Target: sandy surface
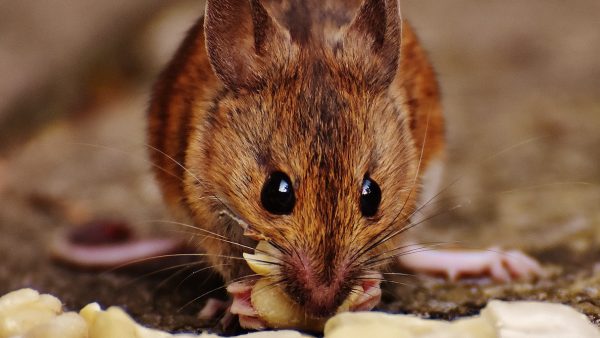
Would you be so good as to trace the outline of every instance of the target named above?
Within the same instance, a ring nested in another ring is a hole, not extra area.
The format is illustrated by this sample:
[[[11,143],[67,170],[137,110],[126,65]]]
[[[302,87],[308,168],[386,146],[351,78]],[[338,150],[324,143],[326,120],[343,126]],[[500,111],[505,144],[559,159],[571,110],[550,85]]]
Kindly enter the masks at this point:
[[[417,29],[436,66],[444,95],[450,150],[446,183],[450,185],[433,209],[446,212],[415,231],[423,241],[459,242],[465,247],[484,248],[494,245],[523,249],[534,255],[553,272],[549,279],[505,286],[479,280],[450,283],[434,278],[409,278],[402,287],[390,287],[382,309],[446,319],[477,312],[489,298],[512,299],[540,299],[570,303],[600,324],[600,134],[600,43],[597,19],[600,4],[597,0],[559,1],[495,1],[458,0],[449,2],[406,0],[403,11]],[[82,272],[51,262],[47,248],[51,238],[58,230],[92,219],[124,219],[144,233],[173,233],[182,229],[153,222],[168,219],[149,173],[144,146],[144,117],[149,81],[187,25],[199,4],[180,2],[159,13],[146,24],[124,34],[131,43],[109,53],[123,57],[117,61],[93,63],[90,74],[114,74],[82,85],[85,104],[60,105],[66,111],[33,134],[21,129],[9,132],[29,136],[11,149],[0,149],[0,178],[0,294],[23,287],[31,287],[58,295],[73,310],[95,300],[104,305],[121,305],[142,323],[170,330],[190,330],[208,326],[194,318],[204,299],[178,310],[189,301],[218,286],[218,281],[206,282],[207,274],[197,274],[178,285],[193,269],[188,269],[164,282],[174,271],[147,277],[141,270],[113,273]],[[139,65],[133,75],[110,62]],[[50,113],[40,104],[35,114]],[[0,123],[0,133],[8,127]]]

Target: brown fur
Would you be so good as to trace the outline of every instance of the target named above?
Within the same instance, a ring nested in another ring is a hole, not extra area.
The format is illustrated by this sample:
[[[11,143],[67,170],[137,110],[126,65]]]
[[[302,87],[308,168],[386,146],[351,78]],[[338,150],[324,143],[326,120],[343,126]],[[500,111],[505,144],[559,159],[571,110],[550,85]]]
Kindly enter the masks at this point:
[[[180,217],[212,232],[224,235],[236,242],[253,245],[258,238],[268,239],[280,248],[285,262],[280,268],[285,289],[299,303],[315,314],[328,315],[349,295],[356,280],[368,272],[362,264],[373,255],[399,246],[400,235],[359,256],[359,251],[390,231],[399,230],[408,223],[418,192],[417,174],[423,172],[432,158],[440,156],[443,150],[443,123],[436,80],[429,62],[410,26],[406,22],[400,23],[396,0],[335,1],[297,0],[264,1],[252,0],[208,0],[206,19],[199,20],[156,85],[149,113],[149,136],[151,145],[159,150],[151,152],[157,177],[167,202]],[[291,216],[273,216],[261,207],[260,192],[268,174],[276,170],[286,172],[293,182],[297,201]],[[251,273],[244,264],[217,255],[241,257],[240,248],[206,236],[199,245],[211,256],[211,262],[227,281]],[[382,188],[382,200],[378,213],[372,218],[361,217],[359,198],[363,177],[368,173]]]

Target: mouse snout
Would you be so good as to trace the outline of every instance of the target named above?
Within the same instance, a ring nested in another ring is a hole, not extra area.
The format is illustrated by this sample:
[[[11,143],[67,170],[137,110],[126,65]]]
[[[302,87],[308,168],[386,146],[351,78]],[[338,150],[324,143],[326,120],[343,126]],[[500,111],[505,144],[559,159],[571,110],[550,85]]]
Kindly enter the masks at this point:
[[[287,291],[294,300],[305,309],[307,313],[313,316],[322,318],[334,315],[349,296],[352,290],[352,286],[348,278],[348,264],[324,263],[316,264],[310,261],[301,255],[289,265],[289,271],[285,271],[288,277]]]

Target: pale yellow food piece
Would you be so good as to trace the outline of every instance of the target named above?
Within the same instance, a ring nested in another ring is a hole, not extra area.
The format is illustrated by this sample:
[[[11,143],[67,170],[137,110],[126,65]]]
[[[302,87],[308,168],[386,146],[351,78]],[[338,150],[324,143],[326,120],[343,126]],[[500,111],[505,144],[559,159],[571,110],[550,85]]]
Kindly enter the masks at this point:
[[[221,336],[205,333],[198,335],[179,334],[173,335],[162,331],[150,329],[137,324],[134,320],[121,309],[113,306],[104,312],[98,305],[94,303],[83,308],[80,312],[81,317],[85,319],[89,326],[89,335],[81,338],[118,338],[122,337],[133,338],[218,338]],[[246,335],[238,336],[238,338],[308,338],[296,331],[273,331],[271,332],[259,332]],[[58,338],[62,336],[55,336]]]
[[[74,312],[70,312],[62,314],[43,324],[36,326],[25,334],[22,338],[49,338],[53,337],[70,338],[84,338],[88,337],[88,326],[84,319]]]
[[[329,320],[325,326],[325,338],[357,338],[361,337],[396,338],[568,338],[600,338],[600,330],[588,321],[586,317],[570,307],[564,305],[539,302],[513,302],[491,301],[482,312],[481,316],[467,318],[453,322],[420,319],[414,316],[404,315],[395,315],[371,312],[365,313],[348,313],[340,314]]]
[[[600,338],[600,329],[590,323],[587,317],[567,305],[528,301],[506,302],[494,300],[489,303],[480,315],[489,322],[496,330],[498,337],[505,338],[540,338],[555,337]]]
[[[385,338],[389,337],[400,338],[554,338],[561,337],[600,338],[600,330],[583,315],[568,306],[538,302],[513,302],[491,301],[479,316],[467,318],[453,322],[420,319],[409,315],[395,315],[372,312],[339,314],[325,323],[325,338]],[[153,338],[219,338],[212,334],[193,335],[175,335],[146,328],[138,324],[121,309],[114,307],[104,311],[95,303],[85,307],[78,313],[62,313],[60,300],[48,295],[40,295],[36,291],[25,289],[0,297],[0,338],[102,338],[106,337]],[[324,324],[322,320],[305,317],[295,304],[291,302],[280,288],[270,286],[271,282],[265,278],[258,282],[254,291],[270,294],[259,298],[259,306],[266,316],[281,323],[282,327],[292,326],[304,329],[316,330]],[[244,335],[237,338],[305,338],[309,337],[294,331],[269,331]]]
[[[408,315],[394,315],[382,313],[370,312],[363,313],[346,313],[338,315],[327,322],[325,329],[325,336],[328,338],[352,338],[357,337],[398,338],[495,338],[494,329],[484,320],[480,318],[471,318],[457,321],[453,323],[442,321],[421,319],[417,317]]]
[[[89,326],[93,325],[98,315],[98,314],[102,312],[102,310],[99,304],[97,303],[91,303],[87,305],[81,310],[80,309],[79,315],[86,321]]]
[[[132,319],[121,310],[116,308],[110,308],[106,311],[98,313],[94,321],[90,326],[89,331],[89,338],[101,338],[105,337],[118,338],[134,338],[138,337],[136,326]]]
[[[260,241],[257,246],[254,254],[243,253],[243,256],[250,268],[256,273],[262,276],[267,276],[273,272],[275,265],[273,264],[269,264],[269,262],[273,263],[277,263],[278,250],[271,245],[265,241]]]
[[[255,285],[252,290],[251,299],[252,305],[257,312],[259,317],[267,323],[269,327],[273,328],[284,329],[290,328],[316,332],[323,330],[327,318],[318,318],[307,315],[303,309],[289,298],[286,293],[269,278],[261,278]],[[361,292],[353,292],[350,296],[338,309],[338,313],[349,311],[351,306],[358,297]]]
[[[172,335],[165,332],[146,328],[138,324],[128,315],[121,309],[117,307],[111,307],[104,312],[97,303],[86,305],[80,312],[80,316],[85,319],[89,326],[89,332],[87,337],[92,338],[114,337],[117,338],[166,338],[174,337],[183,338],[193,338],[199,336],[189,335]]]
[[[126,338],[219,338],[219,336],[205,333],[200,335],[182,334],[173,335],[166,332],[146,328],[138,324],[120,308],[112,307],[105,311],[96,303],[89,304],[81,310],[79,314],[72,312],[62,314],[62,303],[55,297],[48,295],[41,295],[36,291],[29,289],[23,289],[0,297],[0,338],[117,338],[121,337]],[[237,338],[302,338],[306,336],[294,331],[272,331],[270,332],[259,332],[241,336]]]
[[[248,265],[253,271],[259,275],[264,276],[265,276],[269,275],[272,271],[272,265],[268,264],[262,262],[262,257],[259,255],[253,254],[243,253],[243,257],[246,261]]]
[[[62,304],[58,299],[49,295],[41,295],[36,291],[29,289],[24,289],[7,294],[0,298],[0,338],[22,335],[37,326],[48,322],[54,318],[62,312]]]
[[[5,295],[0,298],[0,314],[5,313],[10,310],[20,306],[24,304],[32,303],[39,299],[40,295],[37,291],[30,289],[23,289],[16,291],[12,292]]]
[[[303,310],[287,296],[281,288],[273,284],[273,281],[267,278],[263,278],[256,282],[252,290],[251,300],[254,308],[262,320],[266,321],[270,328],[292,328],[313,331],[321,331],[325,323],[324,319],[308,317]]]

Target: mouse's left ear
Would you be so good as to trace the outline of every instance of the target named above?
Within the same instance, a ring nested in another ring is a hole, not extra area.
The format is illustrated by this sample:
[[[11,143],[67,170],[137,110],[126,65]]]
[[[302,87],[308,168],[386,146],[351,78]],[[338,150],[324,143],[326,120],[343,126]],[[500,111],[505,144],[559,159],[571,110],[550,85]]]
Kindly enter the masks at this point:
[[[290,41],[289,32],[279,25],[263,6],[259,0],[207,0],[204,26],[206,45],[211,65],[217,75],[231,90],[238,91],[242,89],[251,90],[261,86],[264,82],[265,72],[272,68],[273,64],[284,62],[281,60],[289,55]]]
[[[400,54],[402,27],[399,0],[364,0],[351,23],[344,28],[341,51],[346,62],[358,62],[360,67],[366,71],[367,81],[374,86],[378,85],[387,87],[393,80],[397,71]]]

